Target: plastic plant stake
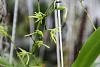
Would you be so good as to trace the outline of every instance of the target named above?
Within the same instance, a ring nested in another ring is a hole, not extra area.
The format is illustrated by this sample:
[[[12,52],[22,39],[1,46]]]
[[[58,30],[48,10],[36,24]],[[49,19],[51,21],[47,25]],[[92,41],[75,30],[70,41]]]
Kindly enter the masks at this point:
[[[58,32],[56,32],[56,40],[57,46],[56,44],[57,48],[56,47],[57,55],[57,63],[58,67],[60,67],[60,51],[59,53],[60,49],[59,44],[59,39]],[[57,24],[58,20],[57,15],[57,10],[55,10],[55,27],[58,28],[58,22]]]
[[[57,51],[59,51],[59,48],[60,48],[60,53],[61,53],[60,59],[61,58],[61,67],[64,67],[63,63],[62,34],[61,34],[61,16],[60,16],[60,10],[57,10],[55,11],[56,19],[55,20],[57,21],[55,22],[56,28],[58,28],[58,31],[60,31],[58,32],[57,37],[60,37],[58,38],[58,43],[57,43]],[[56,0],[56,4],[55,4],[57,7],[60,7],[60,4],[61,3],[60,0]],[[59,66],[59,59],[58,59],[58,66]],[[59,47],[59,46],[61,46]]]
[[[10,53],[9,63],[11,64],[12,63],[13,53],[14,43],[16,30],[16,23],[17,19],[18,7],[18,1],[20,0],[15,0],[15,1],[14,14],[13,20],[13,24],[12,35],[12,40],[11,44]],[[12,42],[13,42],[13,43],[12,44]]]

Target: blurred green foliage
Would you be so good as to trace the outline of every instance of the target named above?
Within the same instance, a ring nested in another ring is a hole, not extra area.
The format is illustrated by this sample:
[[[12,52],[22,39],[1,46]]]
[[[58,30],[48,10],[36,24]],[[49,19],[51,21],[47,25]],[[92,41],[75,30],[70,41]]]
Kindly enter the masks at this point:
[[[79,53],[79,54],[76,60],[73,64],[72,67],[90,67],[99,55],[100,53],[100,27],[91,35],[83,46]]]

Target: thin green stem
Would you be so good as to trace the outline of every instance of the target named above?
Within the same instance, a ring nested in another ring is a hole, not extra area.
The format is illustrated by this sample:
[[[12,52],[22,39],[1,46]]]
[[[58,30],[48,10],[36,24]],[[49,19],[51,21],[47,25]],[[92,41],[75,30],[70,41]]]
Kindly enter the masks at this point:
[[[90,22],[92,25],[95,31],[96,31],[96,28],[92,21],[91,17],[88,13],[86,9],[84,7],[82,1],[80,1],[81,5],[83,9],[87,14],[88,19],[89,17]]]
[[[38,12],[40,12],[40,1],[38,0]]]
[[[37,29],[37,31],[40,27],[40,25],[42,21],[41,20],[38,22]]]
[[[45,13],[47,16],[53,12],[49,12],[53,9],[55,9],[54,4],[55,0],[53,0],[53,1],[50,5],[45,12]]]

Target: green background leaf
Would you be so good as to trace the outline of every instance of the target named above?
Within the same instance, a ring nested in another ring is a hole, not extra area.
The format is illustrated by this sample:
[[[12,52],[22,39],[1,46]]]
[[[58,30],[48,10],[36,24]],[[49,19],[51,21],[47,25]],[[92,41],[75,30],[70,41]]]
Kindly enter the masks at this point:
[[[14,67],[10,64],[9,63],[5,58],[1,57],[0,58],[0,64],[1,66],[10,67]]]
[[[78,56],[76,60],[73,64],[72,67],[90,67],[92,63],[93,63],[100,53],[100,26],[88,39],[86,43],[85,43],[80,51]]]

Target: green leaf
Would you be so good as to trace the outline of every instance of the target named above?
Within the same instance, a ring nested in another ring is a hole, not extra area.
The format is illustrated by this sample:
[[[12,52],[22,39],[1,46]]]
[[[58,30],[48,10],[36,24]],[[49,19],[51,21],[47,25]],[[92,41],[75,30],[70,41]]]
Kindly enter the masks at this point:
[[[12,67],[12,65],[8,63],[8,62],[5,58],[1,57],[0,58],[0,65],[7,67]]]
[[[79,53],[79,54],[76,60],[73,64],[72,67],[90,67],[91,65],[99,55],[100,53],[100,27],[91,35],[83,46]]]

